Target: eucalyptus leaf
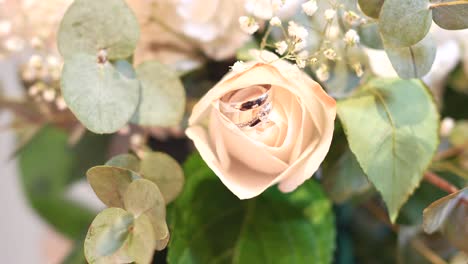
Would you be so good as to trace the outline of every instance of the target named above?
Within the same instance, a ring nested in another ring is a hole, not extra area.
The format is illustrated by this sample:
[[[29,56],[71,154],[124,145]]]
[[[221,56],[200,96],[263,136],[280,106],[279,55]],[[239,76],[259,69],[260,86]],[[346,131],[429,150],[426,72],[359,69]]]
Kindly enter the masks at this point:
[[[383,79],[373,79],[363,86],[355,96],[338,102],[337,107],[338,115],[342,123],[351,149],[364,172],[380,193],[388,208],[391,221],[395,221],[398,215],[399,210],[418,185],[437,148],[439,141],[438,137],[439,117],[434,101],[430,93],[421,81],[417,80]]]
[[[379,26],[378,23],[366,23],[368,24],[361,25],[358,29],[361,43],[366,46],[373,49],[382,49],[384,48],[380,34],[379,30]]]
[[[135,224],[134,228],[130,234],[126,247],[126,252],[127,250],[129,256],[131,256],[134,262],[138,264],[147,264],[152,263],[154,253],[156,246],[156,240],[154,234],[153,227],[150,218],[146,215],[141,215],[135,220]]]
[[[364,14],[370,17],[377,19],[379,18],[380,11],[384,2],[384,0],[358,0],[359,6]]]
[[[118,167],[136,172],[138,173],[140,169],[140,161],[135,155],[131,154],[121,154],[116,156],[115,156],[108,161],[107,161],[105,165],[114,167]]]
[[[450,134],[449,139],[450,143],[455,146],[460,146],[464,144],[468,144],[468,120],[459,120],[461,121],[457,121],[453,129]]]
[[[326,197],[318,184],[311,180],[307,181],[294,192],[287,194],[279,193],[278,189],[273,189],[263,196],[248,200],[241,201],[225,188],[216,176],[204,163],[199,155],[193,155],[183,167],[188,177],[182,195],[176,200],[171,212],[173,235],[169,246],[168,263],[174,263],[279,263],[332,263],[335,239],[334,219],[331,203]]]
[[[425,38],[416,44],[409,47],[402,47],[398,48],[386,47],[385,50],[395,70],[401,78],[405,79],[418,78],[422,77],[427,74],[430,70],[432,66],[435,59],[437,47],[432,37],[428,34]]]
[[[100,50],[106,50],[109,59],[114,60],[127,58],[131,56],[136,47],[140,34],[138,21],[133,13],[124,0],[75,0],[66,12],[60,26],[58,34],[58,46],[61,54],[67,59],[78,53],[85,53],[89,55],[96,56]]]
[[[143,179],[132,181],[125,194],[124,199],[125,208],[137,217],[143,214],[147,215],[152,224],[156,240],[161,240],[167,238],[169,232],[166,223],[166,211],[164,199],[157,185],[149,180]]]
[[[107,208],[96,216],[89,229],[84,244],[84,251],[86,259],[90,263],[117,263],[115,259],[121,257],[116,255],[116,251],[123,246],[128,236],[130,226],[133,224],[133,216],[124,210],[119,208]],[[109,255],[103,255],[101,251],[103,247],[112,248],[118,248]],[[125,233],[122,236],[118,235],[114,237],[110,234],[111,230],[116,231],[116,233]],[[119,229],[115,227],[119,225]]]
[[[429,7],[429,0],[385,0],[379,18],[379,26],[384,42],[387,47],[408,47],[417,43],[423,39],[429,31],[432,21],[432,13]]]
[[[98,63],[95,57],[87,54],[77,54],[66,60],[64,66],[62,74],[61,83],[63,96],[69,108],[84,125],[90,130],[98,134],[115,132],[124,126],[130,119],[137,107],[139,99],[139,84],[136,79],[128,78],[128,73],[123,74],[109,62],[102,63]],[[128,64],[128,62],[119,62],[121,69],[123,64]]]
[[[132,178],[135,173],[126,169],[121,168],[117,167],[103,166],[97,166],[88,170],[87,174],[87,178],[89,183],[98,197],[103,203],[109,207],[115,207],[124,208],[124,202],[123,197],[127,189],[132,181]]]
[[[181,122],[185,109],[185,90],[176,72],[171,69],[167,66],[155,61],[150,61],[142,64],[137,67],[136,71],[141,87],[141,95],[139,104],[137,109],[131,120],[133,123],[145,126],[159,126],[168,127],[177,125]]]
[[[182,190],[184,182],[184,176],[183,171],[178,162],[168,155],[161,152],[146,152],[141,162],[141,173],[144,178],[150,180],[156,184],[160,190],[167,205],[174,200],[179,195]]]
[[[433,19],[436,24],[442,28],[450,30],[455,30],[464,29],[468,28],[468,2],[461,4],[444,6],[440,6],[433,8]],[[433,4],[442,3],[454,2],[454,0],[433,0]]]
[[[468,222],[466,221],[468,217],[468,188],[465,188],[455,193],[451,194],[436,201],[424,210],[423,215],[423,227],[425,232],[430,233],[437,231],[441,231],[447,238],[451,242],[461,250],[468,251]]]

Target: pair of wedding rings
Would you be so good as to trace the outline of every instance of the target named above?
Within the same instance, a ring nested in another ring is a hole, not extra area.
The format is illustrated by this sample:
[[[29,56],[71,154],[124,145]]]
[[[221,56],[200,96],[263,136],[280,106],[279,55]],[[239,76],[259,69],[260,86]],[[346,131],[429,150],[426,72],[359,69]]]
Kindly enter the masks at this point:
[[[272,109],[273,104],[272,99],[272,86],[269,84],[259,84],[238,89],[230,92],[224,95],[220,98],[220,110],[224,115],[241,129],[261,128],[270,127],[273,123],[269,119],[269,115]]]

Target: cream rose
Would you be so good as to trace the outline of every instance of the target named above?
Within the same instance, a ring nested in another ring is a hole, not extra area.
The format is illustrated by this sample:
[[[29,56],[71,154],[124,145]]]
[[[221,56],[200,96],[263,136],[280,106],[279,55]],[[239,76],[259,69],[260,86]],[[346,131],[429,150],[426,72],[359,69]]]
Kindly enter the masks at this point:
[[[257,60],[245,64],[241,67],[236,67],[229,73],[194,106],[186,133],[193,142],[207,164],[230,190],[241,199],[248,199],[256,196],[272,185],[279,184],[279,189],[284,192],[292,191],[313,175],[327,154],[332,138],[336,113],[336,102],[324,92],[321,86],[296,67],[270,53],[264,52],[257,56]],[[220,98],[232,91],[245,87],[264,84],[271,85],[272,99],[272,109],[268,116],[274,125],[261,132],[241,129],[220,111]]]

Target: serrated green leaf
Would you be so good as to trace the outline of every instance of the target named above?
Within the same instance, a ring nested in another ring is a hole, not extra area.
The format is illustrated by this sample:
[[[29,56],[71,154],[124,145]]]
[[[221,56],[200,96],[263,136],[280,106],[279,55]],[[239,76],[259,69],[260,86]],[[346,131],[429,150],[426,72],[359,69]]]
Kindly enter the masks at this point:
[[[417,43],[423,39],[429,31],[432,21],[432,16],[431,11],[429,8],[429,0],[385,0],[379,18],[379,26],[385,45],[389,47],[408,47]]]
[[[430,70],[432,66],[435,59],[437,47],[432,37],[428,34],[425,38],[416,44],[409,47],[394,48],[390,47],[385,47],[385,50],[391,62],[393,67],[400,77],[404,79],[420,78],[427,74]]]
[[[135,173],[126,169],[121,168],[117,167],[103,166],[97,166],[88,170],[87,174],[87,178],[89,183],[98,197],[103,203],[109,207],[115,207],[124,208],[124,195],[133,178]]]
[[[185,110],[185,90],[176,72],[172,70],[167,66],[155,61],[150,61],[142,64],[137,67],[136,71],[141,87],[141,95],[139,104],[137,109],[131,120],[133,123],[145,126],[161,126],[166,127],[178,125],[181,121]]]
[[[167,205],[174,200],[181,192],[184,184],[184,176],[183,171],[178,162],[168,155],[161,152],[146,152],[141,162],[141,173],[143,177],[155,183],[160,190]]]
[[[127,77],[128,73],[123,74],[109,62],[102,63],[98,63],[95,57],[87,54],[77,54],[65,61],[64,67],[62,72],[61,83],[63,96],[69,108],[84,125],[90,130],[98,134],[115,132],[124,126],[130,119],[138,105],[139,97],[139,85],[138,81]],[[121,61],[119,64],[128,64],[128,62]]]
[[[370,17],[378,19],[379,17],[380,11],[384,2],[384,0],[358,0],[359,6],[364,14]]]
[[[468,220],[467,222],[468,214],[468,188],[465,188],[455,193],[451,194],[436,201],[424,210],[423,215],[423,227],[425,232],[432,233],[439,230],[446,236],[448,240],[460,249],[466,252],[468,251]]]
[[[333,213],[331,207],[331,203],[325,196],[319,186],[311,180],[306,182],[294,192],[289,194],[284,194],[275,189],[260,197],[244,201],[240,200],[227,190],[215,175],[204,163],[199,155],[195,155],[188,160],[184,166],[188,178],[182,194],[176,201],[171,213],[174,232],[169,247],[168,262],[173,264],[180,263],[287,263],[331,263],[334,249],[335,234]]]
[[[324,175],[323,184],[325,189],[332,200],[336,203],[343,203],[354,195],[360,194],[368,190],[372,187],[361,168],[353,153],[348,149],[341,157],[331,168],[326,168],[324,171]]]
[[[387,206],[392,223],[396,220],[400,208],[418,185],[438,146],[438,138],[439,118],[435,104],[429,92],[419,80],[372,79],[354,96],[338,102],[337,112],[345,130],[351,150],[355,155],[363,170],[380,193]]]
[[[125,209],[132,213],[137,217],[144,214],[150,218],[154,231],[154,236],[156,240],[161,240],[167,238],[168,234],[168,230],[166,222],[166,209],[164,199],[157,185],[149,180],[143,179],[139,179],[132,182],[125,193],[124,198]]]
[[[122,154],[115,156],[108,161],[107,161],[105,165],[115,167],[119,167],[125,169],[130,170],[137,173],[140,171],[140,161],[135,155],[131,154]]]
[[[58,45],[60,52],[65,59],[69,58],[78,53],[84,53],[96,57],[99,50],[103,49],[107,50],[108,58],[112,60],[123,59],[131,56],[136,47],[140,34],[138,21],[133,13],[124,0],[75,0],[65,14],[60,26],[58,34]]]
[[[433,19],[436,24],[442,28],[450,30],[455,30],[464,29],[468,28],[468,2],[464,2],[466,3],[461,4],[445,6],[441,6],[433,8]],[[432,0],[431,2],[435,4],[440,3],[454,2],[454,0]]]
[[[358,30],[359,30],[360,42],[364,45],[370,48],[375,49],[384,49],[383,45],[382,40],[380,35],[378,23],[366,23],[368,24],[361,25]]]

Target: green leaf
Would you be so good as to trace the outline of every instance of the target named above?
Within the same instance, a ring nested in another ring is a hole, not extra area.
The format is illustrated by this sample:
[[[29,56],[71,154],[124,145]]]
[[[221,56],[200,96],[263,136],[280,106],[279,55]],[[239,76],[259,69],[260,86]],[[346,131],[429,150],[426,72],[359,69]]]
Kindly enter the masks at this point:
[[[359,30],[360,42],[364,45],[370,48],[375,49],[384,49],[383,45],[379,30],[379,26],[378,23],[368,23],[363,25],[362,25],[357,29]]]
[[[204,163],[199,155],[195,155],[186,162],[184,169],[188,177],[183,193],[175,202],[171,214],[173,234],[169,247],[168,262],[172,264],[181,263],[322,263],[332,263],[335,239],[334,219],[330,201],[326,198],[321,189],[314,181],[310,180],[306,182],[293,193],[283,194],[276,189],[272,189],[268,193],[254,199],[241,201],[225,188],[216,176]]]
[[[463,251],[468,251],[468,244],[466,240],[468,237],[468,222],[466,221],[468,217],[468,188],[465,188],[455,193],[451,194],[436,201],[424,210],[423,215],[423,227],[425,232],[430,233],[440,230],[446,236],[449,241]]]
[[[154,231],[154,238],[157,240],[167,239],[169,233],[166,222],[166,211],[164,199],[157,185],[150,181],[145,179],[139,179],[132,182],[129,186],[125,194],[124,199],[125,208],[137,217],[143,214],[147,215],[152,224]]]
[[[423,39],[429,31],[432,21],[431,11],[429,8],[429,0],[386,0],[383,5],[380,15],[379,22],[380,31],[382,35],[385,44],[389,47],[406,47],[414,45]]]
[[[400,77],[404,79],[418,78],[422,77],[427,74],[430,70],[432,66],[435,59],[436,53],[436,45],[429,33],[425,38],[416,44],[409,47],[404,47],[396,48],[386,47],[385,50],[394,68]]]
[[[450,134],[449,139],[450,143],[455,146],[460,146],[468,143],[468,121],[466,120],[462,120],[456,122],[455,126]]]
[[[161,152],[146,152],[141,162],[141,173],[144,178],[150,180],[156,184],[161,191],[161,192],[167,205],[174,200],[181,192],[184,184],[184,176],[183,171],[178,162],[168,155]]]
[[[377,19],[379,18],[380,11],[384,2],[384,0],[358,0],[359,6],[364,14],[370,17]]]
[[[354,196],[366,192],[372,187],[361,168],[353,153],[348,149],[337,162],[333,164],[331,168],[325,168],[323,183],[325,189],[332,200],[337,203],[342,203]]]
[[[178,125],[181,121],[185,110],[185,90],[176,72],[172,70],[168,67],[156,61],[150,61],[142,64],[137,67],[136,71],[141,87],[141,94],[139,106],[132,118],[131,122],[145,126],[161,126],[166,127]]]
[[[67,59],[78,53],[85,53],[96,58],[98,51],[102,49],[106,50],[110,60],[124,59],[130,57],[135,49],[138,41],[140,32],[138,22],[135,16],[124,0],[75,0],[65,14],[60,26],[58,34],[58,45],[61,55]]]
[[[464,29],[468,28],[468,2],[464,2],[466,3],[461,4],[445,6],[441,6],[433,8],[433,19],[436,24],[442,28],[450,30],[455,30]],[[441,3],[454,2],[454,0],[434,0],[430,1],[436,4]]]
[[[105,165],[115,167],[117,167],[133,171],[138,173],[140,170],[140,161],[135,155],[131,154],[121,154],[112,158],[108,161],[107,161]]]
[[[108,223],[112,223],[108,228],[103,230],[102,232],[96,240],[96,250],[97,256],[107,256],[111,255],[121,248],[127,238],[128,234],[130,233],[130,229],[134,222],[134,218],[132,214],[128,213],[115,219],[111,219],[107,220]]]
[[[439,141],[438,136],[439,118],[435,104],[431,95],[421,81],[415,80],[383,79],[373,79],[363,86],[359,92],[354,96],[338,102],[337,107],[338,115],[342,123],[351,149],[365,173],[380,193],[387,206],[392,222],[396,220],[400,208],[418,185],[437,148]]]
[[[129,259],[125,254],[111,252],[115,254],[103,255],[100,249],[108,242],[109,247],[113,248],[117,247],[117,250],[122,247],[127,238],[128,230],[133,222],[129,220],[134,218],[132,215],[124,210],[119,208],[107,208],[96,216],[88,230],[84,243],[84,251],[86,259],[90,263],[123,263],[121,262],[117,262],[116,259]],[[126,234],[123,236],[118,236],[118,241],[112,239],[112,238],[109,234],[111,230],[116,230],[115,225],[123,226],[125,229],[120,228],[119,231]]]
[[[98,63],[94,56],[83,54],[78,54],[65,61],[61,81],[63,96],[67,104],[71,110],[82,123],[90,130],[98,134],[115,132],[121,128],[128,122],[135,111],[139,100],[139,85],[136,79],[129,78],[108,62],[102,63]],[[118,64],[129,64],[123,61]]]
[[[87,208],[65,198],[65,193],[68,183],[80,173],[80,163],[81,157],[78,156],[77,148],[72,148],[68,146],[68,135],[63,131],[50,126],[46,126],[38,132],[24,148],[18,154],[23,187],[27,198],[31,206],[40,216],[57,230],[71,239],[75,239],[84,233],[95,214]],[[81,146],[81,142],[77,145]]]
[[[136,264],[137,263],[148,264],[152,262],[153,257],[156,246],[156,240],[154,234],[152,223],[150,217],[146,215],[140,215],[135,221],[135,226],[132,232],[129,237],[127,246],[128,250],[128,255],[130,255]]]
[[[109,207],[115,207],[124,208],[124,202],[123,197],[134,176],[135,173],[126,169],[121,168],[117,167],[103,166],[97,166],[88,170],[87,174],[87,178],[89,183],[98,197],[103,203]]]

